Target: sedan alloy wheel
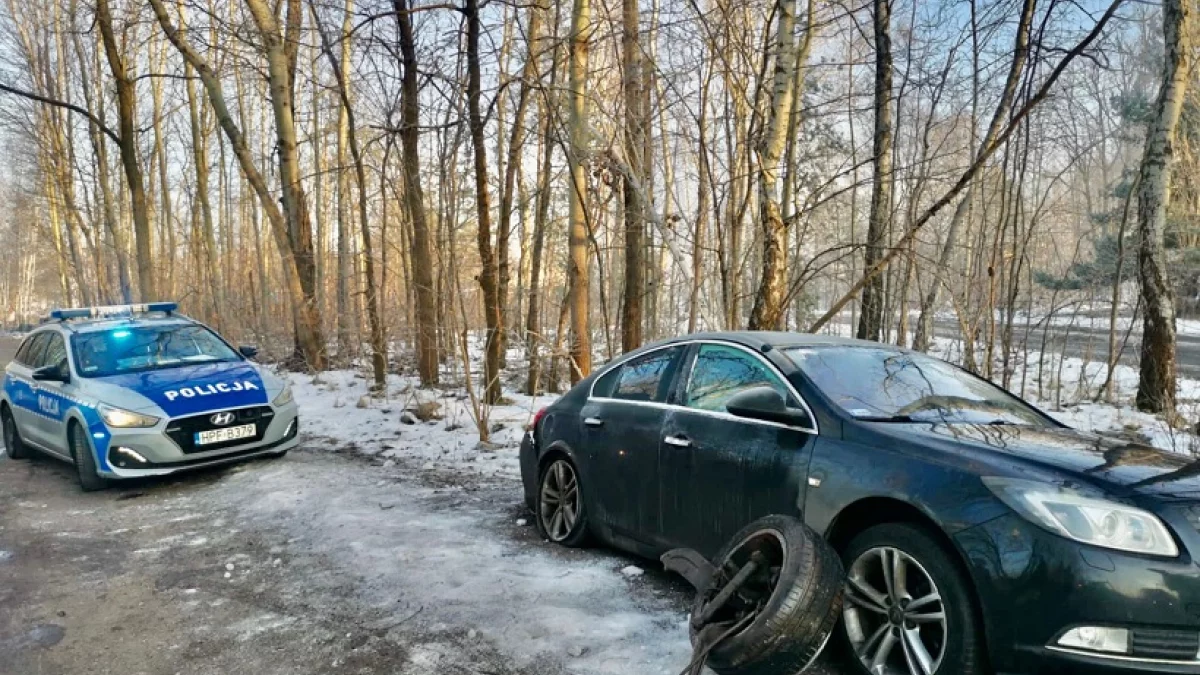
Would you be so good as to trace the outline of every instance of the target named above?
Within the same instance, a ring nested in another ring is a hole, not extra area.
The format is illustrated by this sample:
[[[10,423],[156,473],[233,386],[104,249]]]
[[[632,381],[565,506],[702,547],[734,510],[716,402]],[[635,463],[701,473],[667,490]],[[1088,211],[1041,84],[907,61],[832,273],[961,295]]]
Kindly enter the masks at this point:
[[[931,675],[937,672],[946,651],[948,628],[945,605],[937,584],[921,563],[904,551],[891,547],[877,547],[865,551],[851,564],[847,577],[844,617],[847,633],[853,651],[866,670],[874,675]]]
[[[547,537],[558,544],[566,541],[575,530],[581,511],[581,504],[578,477],[570,462],[564,459],[560,459],[553,462],[544,473],[539,496],[539,516],[542,527]]]

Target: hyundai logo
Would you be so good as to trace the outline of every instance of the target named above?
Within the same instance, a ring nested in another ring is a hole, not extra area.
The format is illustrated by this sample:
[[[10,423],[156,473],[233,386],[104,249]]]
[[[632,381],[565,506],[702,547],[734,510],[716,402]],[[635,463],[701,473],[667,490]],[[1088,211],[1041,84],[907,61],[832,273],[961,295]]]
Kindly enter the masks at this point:
[[[214,414],[210,418],[210,422],[217,426],[224,426],[234,422],[236,415],[232,412],[222,412]]]

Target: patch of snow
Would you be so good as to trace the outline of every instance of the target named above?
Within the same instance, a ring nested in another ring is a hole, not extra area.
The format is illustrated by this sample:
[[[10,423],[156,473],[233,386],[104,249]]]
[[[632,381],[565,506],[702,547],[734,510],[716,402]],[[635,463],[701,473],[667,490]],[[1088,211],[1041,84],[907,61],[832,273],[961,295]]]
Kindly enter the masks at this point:
[[[639,596],[613,566],[613,556],[600,553],[581,555],[531,541],[519,542],[496,525],[495,504],[465,498],[447,505],[446,491],[406,484],[403,490],[375,486],[373,476],[354,467],[305,460],[302,452],[295,461],[269,465],[221,484],[224,494],[247,517],[291,535],[321,543],[322,554],[330,557],[334,568],[360,570],[364,576],[356,591],[370,608],[404,619],[415,614],[417,618],[395,630],[421,623],[423,631],[451,630],[455,627],[488,626],[488,639],[512,661],[514,673],[538,670],[539,664],[561,662],[570,646],[579,646],[579,657],[571,657],[569,672],[585,675],[675,675],[691,658],[683,607],[656,595]],[[434,672],[454,658],[457,648],[434,641],[427,639],[409,653],[415,672]],[[378,505],[382,500],[396,504],[386,517],[380,517]]]
[[[644,575],[644,569],[634,565],[630,565],[621,569],[620,572],[627,577],[632,578],[640,577]]]

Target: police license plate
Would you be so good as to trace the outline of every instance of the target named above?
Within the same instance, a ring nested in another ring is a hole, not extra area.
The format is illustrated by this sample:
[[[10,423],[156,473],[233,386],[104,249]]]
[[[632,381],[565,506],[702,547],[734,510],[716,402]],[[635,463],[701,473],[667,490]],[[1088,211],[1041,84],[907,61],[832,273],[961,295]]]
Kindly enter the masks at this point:
[[[230,441],[253,437],[256,432],[256,428],[255,424],[248,424],[199,432],[194,434],[194,441],[196,445],[205,445]]]

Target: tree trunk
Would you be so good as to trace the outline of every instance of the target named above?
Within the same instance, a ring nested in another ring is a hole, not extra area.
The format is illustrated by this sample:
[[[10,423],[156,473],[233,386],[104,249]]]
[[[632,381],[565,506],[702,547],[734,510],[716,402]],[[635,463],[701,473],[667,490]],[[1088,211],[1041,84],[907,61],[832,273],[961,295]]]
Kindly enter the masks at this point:
[[[208,154],[208,140],[201,113],[201,108],[193,77],[193,67],[185,63],[184,75],[188,77],[185,87],[188,104],[190,129],[195,170],[196,207],[199,211],[201,230],[200,234],[201,264],[200,276],[205,282],[207,292],[209,320],[218,328],[222,327],[221,314],[225,306],[218,269],[214,222],[210,200],[209,185],[210,172]],[[186,30],[185,18],[181,9],[180,20],[181,29]],[[165,212],[163,217],[170,217]]]
[[[402,170],[406,208],[412,224],[413,240],[413,280],[416,298],[416,328],[418,368],[421,385],[428,386],[438,383],[437,305],[433,277],[433,261],[429,227],[425,212],[423,191],[421,185],[419,146],[419,76],[416,49],[411,19],[408,12],[408,0],[394,0],[399,34],[402,65],[401,102],[401,130]]]
[[[218,122],[229,139],[244,174],[254,190],[269,221],[281,258],[283,276],[292,306],[302,358],[307,366],[315,370],[324,370],[327,365],[324,341],[321,332],[320,318],[312,301],[311,288],[305,289],[289,229],[290,211],[287,218],[277,204],[253,158],[245,138],[229,111],[220,81],[213,70],[199,55],[172,24],[161,0],[149,0],[155,15],[170,41],[196,71],[204,84]],[[279,70],[286,72],[276,30],[276,40],[267,39],[276,53],[275,63],[272,69],[278,79]],[[247,0],[256,15],[266,10],[259,0]],[[295,161],[294,129],[292,125],[290,160]],[[267,18],[274,24],[274,17],[267,14]],[[260,276],[260,287],[267,281]],[[284,151],[281,143],[281,158]]]
[[[336,269],[336,335],[339,361],[347,361],[350,356],[359,351],[354,342],[354,305],[351,293],[351,286],[353,275],[352,231],[350,209],[350,179],[346,167],[348,160],[348,113],[346,107],[339,104],[337,122],[336,163],[335,177],[336,181],[337,258]],[[354,0],[346,0],[345,11],[342,29],[342,68],[349,68],[348,54],[350,43],[348,33],[351,27]],[[344,72],[341,77],[348,77]]]
[[[320,319],[315,300],[315,274],[311,230],[300,170],[294,114],[292,84],[294,69],[294,55],[281,35],[277,18],[265,0],[245,0],[262,39],[267,63],[269,91],[275,126],[283,208],[286,219],[289,247],[293,253],[302,294],[302,303],[296,310],[296,355],[310,368],[323,369],[326,359]],[[292,24],[298,21],[289,0],[288,23],[289,34],[293,31]]]
[[[571,361],[570,381],[574,384],[591,372],[591,341],[589,321],[589,300],[590,282],[589,259],[589,229],[585,202],[587,180],[585,163],[588,153],[587,73],[589,44],[592,30],[590,0],[573,0],[570,43],[569,84],[569,144],[568,161],[570,176],[568,222],[568,301],[573,338],[570,349]]]
[[[358,203],[360,232],[364,254],[365,300],[372,350],[372,360],[375,392],[381,393],[386,391],[387,359],[387,343],[380,310],[379,290],[380,282],[376,280],[373,247],[369,226],[367,184],[364,160],[358,142],[356,120],[349,94],[349,84],[346,76],[346,60],[340,62],[333,52],[331,44],[320,23],[315,4],[310,0],[309,7],[322,44],[322,48],[331,65],[336,78],[340,102],[346,116],[348,141],[354,164],[359,195]],[[343,58],[348,60],[349,52],[349,37],[343,33]],[[382,220],[386,228],[386,215]]]
[[[103,100],[95,100],[88,78],[85,74],[81,79],[81,85],[89,114],[94,114],[100,125],[89,122],[88,129],[97,171],[103,219],[105,228],[111,239],[117,266],[118,283],[121,300],[126,304],[131,303],[133,299],[126,239],[116,215],[116,198],[113,193],[109,165],[107,146],[108,138],[102,132],[100,126],[104,124],[106,115]],[[73,46],[82,71],[86,71],[84,51],[79,31],[72,31]],[[95,55],[95,66],[98,74],[99,68],[98,50]]]
[[[645,208],[640,189],[646,181],[646,167],[643,156],[647,143],[647,130],[650,122],[648,100],[642,69],[643,56],[639,33],[639,15],[638,0],[623,0],[623,71],[622,84],[625,108],[625,159],[634,180],[624,179],[624,241],[625,251],[624,298],[622,310],[622,351],[631,351],[641,346],[643,339],[643,301],[646,293],[645,228]]]
[[[793,98],[801,93],[795,89],[801,82],[796,73],[806,59],[811,46],[814,27],[815,0],[809,0],[804,38],[798,53],[794,46],[795,0],[778,0],[778,21],[772,101],[766,134],[759,149],[759,204],[763,241],[761,277],[749,323],[750,330],[776,330],[781,328],[787,301],[787,274],[786,253],[788,224],[784,220],[781,206],[778,173],[781,158],[790,138],[788,133],[793,113]]]
[[[1192,3],[1187,0],[1164,0],[1162,4],[1164,40],[1163,80],[1154,117],[1148,132],[1141,166],[1138,199],[1138,221],[1140,237],[1139,264],[1143,310],[1143,337],[1136,402],[1138,409],[1149,412],[1174,414],[1176,399],[1176,341],[1174,295],[1163,249],[1163,236],[1170,196],[1170,174],[1174,156],[1174,140],[1186,89],[1191,40]]]
[[[496,255],[491,239],[491,210],[487,168],[487,153],[484,134],[484,121],[481,108],[481,73],[479,56],[480,22],[478,0],[467,0],[464,9],[467,26],[466,50],[468,77],[468,113],[474,160],[473,164],[476,192],[477,241],[481,265],[479,281],[482,292],[487,335],[485,349],[485,400],[490,406],[498,403],[501,397],[500,366],[502,343],[500,332],[503,327],[500,304],[498,273]]]
[[[153,261],[153,245],[148,203],[140,161],[134,117],[137,112],[135,83],[127,74],[125,64],[113,28],[113,21],[108,0],[96,0],[96,21],[99,26],[106,54],[116,87],[118,108],[120,148],[122,163],[130,192],[139,287],[139,297],[144,301],[158,300]]]
[[[872,270],[883,257],[890,214],[893,179],[892,170],[893,155],[892,94],[893,64],[890,33],[890,0],[874,0],[875,67],[874,106],[875,115],[873,149],[873,167],[874,177],[863,269]],[[860,339],[880,341],[882,337],[884,288],[882,275],[876,275],[862,288],[861,313],[856,335]]]
[[[552,171],[554,145],[550,137],[553,123],[550,104],[545,97],[539,97],[539,116],[541,120],[541,155],[536,193],[537,197],[534,217],[527,313],[525,326],[529,369],[526,387],[527,395],[535,395],[539,392],[542,366],[540,348],[545,341],[545,336],[541,330],[540,315],[542,296],[542,262],[551,195],[550,179]],[[557,62],[558,44],[555,40],[550,65],[549,89],[553,92],[558,78],[558,67]]]

